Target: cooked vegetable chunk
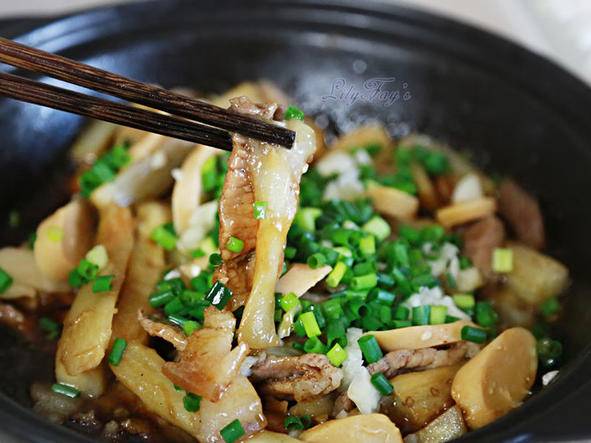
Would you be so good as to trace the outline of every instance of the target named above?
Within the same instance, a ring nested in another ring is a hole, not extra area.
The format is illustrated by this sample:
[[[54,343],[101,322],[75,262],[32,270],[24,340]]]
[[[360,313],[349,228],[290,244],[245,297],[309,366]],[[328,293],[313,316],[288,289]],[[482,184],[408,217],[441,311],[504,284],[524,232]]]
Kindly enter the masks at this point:
[[[443,443],[460,437],[467,432],[466,426],[460,408],[454,405],[422,429],[413,434],[408,435],[404,438],[405,443]]]
[[[330,443],[334,442],[345,443],[402,443],[402,438],[399,430],[387,417],[381,414],[369,414],[363,415],[352,416],[337,420],[332,420],[314,427],[305,431],[300,435],[300,439],[305,442],[316,443]]]
[[[461,365],[450,366],[399,375],[390,380],[395,392],[391,396],[382,398],[380,411],[392,419],[403,432],[414,432],[422,428],[454,403],[451,394],[451,385],[456,374]]]
[[[439,209],[436,213],[436,217],[438,222],[445,227],[449,228],[486,217],[494,214],[496,208],[496,204],[495,200],[489,197],[484,197],[476,200],[472,200],[455,204]]]
[[[91,284],[87,284],[80,289],[66,317],[56,356],[56,375],[61,383],[60,375],[66,373],[70,376],[75,377],[97,367],[103,359],[111,337],[113,315],[120,289],[125,277],[125,273],[133,243],[133,220],[129,209],[115,206],[108,206],[100,212],[100,220],[97,237],[97,242],[105,246],[110,260],[102,272],[106,275],[114,275],[111,290],[100,294],[93,293]]]
[[[415,217],[419,207],[419,200],[415,197],[407,193],[391,187],[382,186],[377,184],[370,183],[367,189],[367,193],[374,205],[377,211],[387,216],[404,220],[411,219]]]
[[[563,264],[548,256],[540,253],[528,247],[514,243],[511,243],[510,248],[513,253],[513,270],[507,274],[507,283],[509,288],[513,291],[515,295],[531,305],[538,305],[553,296],[561,294],[566,288],[568,284],[568,270]]]
[[[537,366],[536,342],[532,334],[523,328],[511,328],[502,333],[490,343],[477,355],[459,370],[452,384],[452,396],[463,412],[466,422],[471,429],[479,428],[488,424],[521,404],[535,381]]]
[[[152,311],[148,298],[165,268],[165,252],[162,247],[150,239],[151,234],[154,229],[170,220],[170,211],[165,205],[155,202],[147,202],[139,205],[137,210],[138,218],[138,224],[135,241],[129,263],[129,267],[117,306],[117,312],[113,321],[113,336],[123,338],[128,341],[137,340],[142,342],[147,339],[147,335],[138,320],[138,310],[147,315]]]
[[[437,325],[414,326],[384,331],[376,331],[367,333],[375,336],[382,349],[388,352],[403,349],[419,349],[455,343],[461,340],[461,331],[464,326],[473,324],[468,321],[457,321],[452,323]]]
[[[34,251],[37,266],[46,277],[52,280],[66,282],[70,272],[84,256],[91,246],[94,239],[94,216],[92,208],[85,200],[75,199],[46,218],[38,227]]]
[[[154,350],[136,342],[130,342],[119,365],[110,367],[118,380],[139,397],[147,409],[167,421],[174,424],[194,436],[198,435],[201,424],[199,414],[192,413],[185,410],[183,403],[184,392],[176,390],[170,380],[161,372],[165,362]]]

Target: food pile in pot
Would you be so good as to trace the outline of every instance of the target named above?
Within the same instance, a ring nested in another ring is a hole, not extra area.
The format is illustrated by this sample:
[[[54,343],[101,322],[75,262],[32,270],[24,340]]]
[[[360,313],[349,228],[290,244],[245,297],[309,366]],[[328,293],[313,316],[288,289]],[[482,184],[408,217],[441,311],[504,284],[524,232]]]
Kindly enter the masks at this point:
[[[0,249],[0,321],[55,354],[55,380],[34,382],[30,392],[35,411],[51,420],[110,441],[192,442],[444,442],[486,425],[520,406],[534,390],[552,379],[560,362],[562,346],[548,331],[562,310],[560,299],[569,283],[567,267],[544,253],[545,237],[543,218],[537,200],[511,178],[488,176],[460,153],[419,134],[393,140],[378,122],[358,127],[327,142],[321,129],[271,83],[244,83],[222,95],[203,97],[213,103],[296,131],[296,142],[290,150],[234,134],[231,153],[101,122],[90,122],[70,151],[76,170],[70,200],[40,223],[27,245]]]

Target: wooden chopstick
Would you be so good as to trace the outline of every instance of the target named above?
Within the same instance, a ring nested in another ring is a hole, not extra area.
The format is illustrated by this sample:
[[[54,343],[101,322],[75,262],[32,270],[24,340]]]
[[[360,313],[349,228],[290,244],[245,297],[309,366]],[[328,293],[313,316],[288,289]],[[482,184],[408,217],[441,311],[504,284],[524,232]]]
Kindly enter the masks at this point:
[[[105,93],[132,102],[141,104],[195,121],[242,134],[265,142],[272,143],[291,148],[295,139],[295,133],[287,129],[235,112],[152,85],[146,84],[57,55],[26,46],[4,38],[0,38],[0,61],[14,66],[50,76],[63,81]]]
[[[231,136],[227,131],[193,122],[189,122],[185,119],[175,116],[159,114],[151,111],[90,96],[43,83],[36,82],[25,78],[5,73],[0,73],[0,94],[15,99],[85,116],[131,127],[142,130],[227,150],[232,150]]]

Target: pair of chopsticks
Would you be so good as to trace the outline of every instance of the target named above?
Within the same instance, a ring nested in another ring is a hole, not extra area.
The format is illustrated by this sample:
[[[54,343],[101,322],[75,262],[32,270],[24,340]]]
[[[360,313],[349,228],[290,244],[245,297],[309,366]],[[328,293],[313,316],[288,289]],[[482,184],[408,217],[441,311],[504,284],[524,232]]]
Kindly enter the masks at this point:
[[[0,37],[0,62],[55,78],[70,83],[168,113],[163,114],[99,98],[6,73],[0,71],[0,95],[19,100],[113,123],[231,151],[231,131],[266,142],[292,148],[296,133],[285,128],[195,99],[184,96],[159,87],[143,83],[60,56],[29,47]]]

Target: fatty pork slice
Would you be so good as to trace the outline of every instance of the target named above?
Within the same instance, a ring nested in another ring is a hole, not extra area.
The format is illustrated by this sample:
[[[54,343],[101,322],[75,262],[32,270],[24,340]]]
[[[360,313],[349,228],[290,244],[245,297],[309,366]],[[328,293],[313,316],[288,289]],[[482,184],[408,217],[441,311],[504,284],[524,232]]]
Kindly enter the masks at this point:
[[[243,343],[232,349],[232,343],[236,321],[232,313],[227,311],[220,311],[213,307],[208,307],[205,312],[205,319],[203,327],[189,336],[186,345],[180,353],[179,361],[165,363],[163,370],[164,375],[177,385],[189,392],[199,395],[212,402],[218,402],[226,390],[237,376],[241,365],[249,350],[247,345]]]
[[[274,322],[274,289],[282,267],[287,233],[296,213],[300,179],[315,151],[315,135],[313,130],[301,121],[294,119],[281,124],[296,132],[296,141],[291,149],[257,141],[237,134],[233,135],[233,149],[219,207],[220,229],[220,248],[224,262],[216,274],[216,278],[226,284],[233,293],[230,309],[234,310],[245,305],[238,333],[239,342],[248,344],[252,349],[262,349],[279,344]],[[269,119],[276,113],[277,105],[256,105],[245,98],[232,99],[232,110]],[[244,242],[244,248],[238,253],[230,252],[226,247],[230,237],[236,237]],[[262,202],[266,205],[264,218],[255,219],[253,206],[254,202]]]

